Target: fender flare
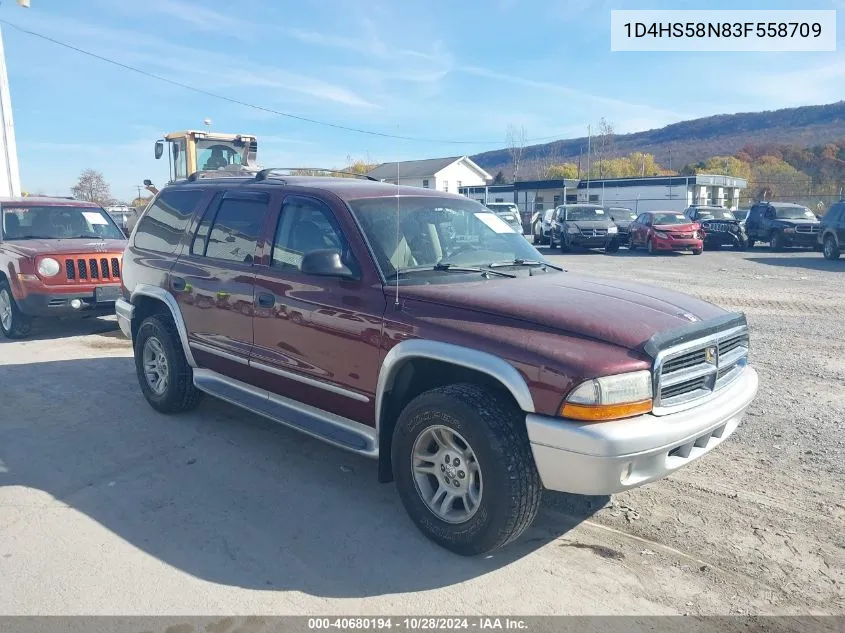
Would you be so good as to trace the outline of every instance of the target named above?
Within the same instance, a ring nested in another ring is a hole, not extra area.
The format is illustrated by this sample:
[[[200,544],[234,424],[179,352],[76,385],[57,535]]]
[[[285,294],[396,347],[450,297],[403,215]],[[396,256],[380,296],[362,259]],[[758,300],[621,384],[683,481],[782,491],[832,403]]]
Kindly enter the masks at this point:
[[[535,412],[533,398],[523,376],[509,363],[500,357],[474,349],[447,343],[421,339],[402,341],[392,348],[385,357],[380,368],[375,399],[375,418],[376,436],[380,437],[382,410],[386,394],[392,387],[394,379],[400,369],[409,361],[416,358],[422,358],[444,362],[474,370],[488,375],[503,385],[512,395],[520,408],[527,413]]]
[[[145,284],[138,284],[131,293],[130,299],[130,303],[135,304],[138,297],[148,297],[162,302],[169,310],[176,326],[177,331],[187,361],[190,367],[197,368],[197,365],[192,353],[188,340],[187,331],[181,311],[175,298],[172,294],[163,288],[156,286]]]

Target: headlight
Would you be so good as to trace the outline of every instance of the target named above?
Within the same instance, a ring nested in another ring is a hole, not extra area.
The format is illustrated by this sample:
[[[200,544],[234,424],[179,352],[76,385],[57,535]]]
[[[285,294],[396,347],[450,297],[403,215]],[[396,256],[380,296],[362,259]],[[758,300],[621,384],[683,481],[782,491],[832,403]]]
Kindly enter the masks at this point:
[[[736,225],[731,225],[729,230],[731,231],[729,232],[735,232],[733,233],[739,232],[740,228]]]
[[[668,238],[668,234],[664,232],[659,231],[655,231],[654,234],[656,237],[664,239]]]
[[[38,273],[43,277],[52,277],[58,274],[60,270],[59,262],[52,258],[47,258],[40,260],[37,269]]]
[[[608,228],[608,234],[614,234],[618,233],[618,227],[616,226],[612,226]]]
[[[575,234],[580,233],[580,229],[576,226],[571,226],[567,227],[567,232],[571,234]]]
[[[651,372],[647,370],[596,378],[582,383],[570,392],[560,409],[560,415],[570,419],[589,421],[605,421],[635,416],[650,412],[652,408],[652,385]]]
[[[783,231],[785,233],[794,233],[796,229],[792,228],[784,228]]]

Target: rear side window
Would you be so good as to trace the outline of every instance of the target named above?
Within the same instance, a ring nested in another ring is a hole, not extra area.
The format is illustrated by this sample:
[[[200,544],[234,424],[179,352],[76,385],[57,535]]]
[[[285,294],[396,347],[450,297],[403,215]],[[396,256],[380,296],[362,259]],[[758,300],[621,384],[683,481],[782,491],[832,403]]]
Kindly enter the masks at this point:
[[[200,226],[192,246],[192,254],[216,259],[249,264],[253,263],[258,239],[264,220],[269,210],[268,197],[263,195],[251,195],[247,197],[224,197],[216,207],[212,206]]]
[[[162,192],[140,220],[135,233],[134,245],[139,248],[167,254],[175,253],[193,212],[202,195],[202,190],[173,190]]]

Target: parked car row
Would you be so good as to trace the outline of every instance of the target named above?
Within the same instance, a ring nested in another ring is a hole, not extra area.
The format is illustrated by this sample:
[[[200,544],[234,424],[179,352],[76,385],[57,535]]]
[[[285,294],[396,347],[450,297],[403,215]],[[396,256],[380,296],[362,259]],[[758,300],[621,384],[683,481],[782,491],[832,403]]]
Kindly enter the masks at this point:
[[[624,245],[632,250],[641,247],[652,253],[663,251],[689,251],[695,254],[725,246],[741,249],[753,248],[756,244],[768,243],[774,251],[790,247],[812,247],[829,259],[836,259],[840,256],[845,220],[845,201],[835,204],[821,220],[808,208],[799,204],[764,201],[754,204],[750,209],[734,211],[719,206],[692,205],[682,213],[667,211],[653,211],[637,214],[632,209],[594,204],[567,204],[535,214],[531,224],[535,244],[547,244],[553,249],[557,247],[565,253],[575,247],[598,248],[612,254]]]

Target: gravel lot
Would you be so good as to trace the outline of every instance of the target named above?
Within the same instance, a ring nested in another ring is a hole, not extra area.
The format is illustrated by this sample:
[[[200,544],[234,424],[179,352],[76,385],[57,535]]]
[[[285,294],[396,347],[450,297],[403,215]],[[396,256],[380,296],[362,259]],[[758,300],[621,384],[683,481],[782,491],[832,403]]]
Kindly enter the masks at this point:
[[[811,252],[772,253],[760,248],[744,253],[726,251],[652,257],[623,250],[612,256],[589,252],[550,256],[570,270],[638,280],[682,290],[747,314],[752,328],[752,361],[761,375],[761,391],[742,427],[715,452],[669,478],[609,499],[547,494],[538,523],[514,546],[488,559],[463,559],[446,553],[419,536],[404,513],[393,487],[376,484],[376,465],[209,398],[195,413],[174,417],[159,416],[141,399],[128,346],[111,319],[42,326],[28,342],[0,342],[0,579],[0,614],[354,614],[526,614],[577,613],[802,614],[845,613],[845,319],[845,262],[828,262]]]

